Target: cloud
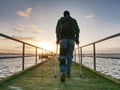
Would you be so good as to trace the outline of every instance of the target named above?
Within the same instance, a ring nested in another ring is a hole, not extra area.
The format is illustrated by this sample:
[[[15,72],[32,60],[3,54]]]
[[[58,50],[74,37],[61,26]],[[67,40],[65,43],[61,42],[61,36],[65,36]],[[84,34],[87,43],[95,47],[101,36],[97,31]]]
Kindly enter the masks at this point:
[[[28,40],[26,41],[30,40],[31,40],[31,41],[35,39],[35,38],[31,36],[26,37],[16,36],[14,35],[11,37],[24,41]]]
[[[27,25],[26,28],[28,30],[30,30],[34,33],[40,33],[42,31],[38,25],[30,24],[32,25]]]
[[[47,23],[48,22],[48,18],[46,17],[33,16],[33,18],[41,23]]]
[[[16,35],[13,35],[11,37],[16,39],[19,40],[33,44],[34,41],[36,41],[36,38],[32,34],[31,36],[16,36]],[[10,45],[13,45],[14,42],[11,42],[10,39],[7,39],[7,38],[0,38],[1,42],[3,43],[1,45],[2,45],[2,47],[5,45],[6,46],[6,45],[11,47]],[[10,44],[8,44],[10,42]],[[8,45],[7,44],[8,44]]]
[[[13,31],[22,32],[24,30],[25,26],[22,24],[21,24],[17,25],[17,26],[13,28]]]
[[[41,30],[35,30],[33,33],[37,34],[43,31]]]
[[[34,30],[38,28],[38,26],[33,24],[29,25],[26,26],[27,29],[30,29]]]
[[[15,32],[20,32],[27,31],[28,33],[28,31],[32,33],[36,33],[34,34],[38,33],[42,32],[42,31],[39,26],[34,24],[27,25],[21,24],[16,25],[18,26],[12,27],[12,31]]]
[[[46,21],[47,19],[47,17],[43,17],[39,20]]]
[[[92,15],[88,15],[84,17],[84,19],[89,21],[93,21],[95,17],[95,15],[91,14]]]
[[[28,8],[24,11],[19,11],[16,13],[20,16],[27,18],[29,18],[31,13],[32,13],[32,8]]]

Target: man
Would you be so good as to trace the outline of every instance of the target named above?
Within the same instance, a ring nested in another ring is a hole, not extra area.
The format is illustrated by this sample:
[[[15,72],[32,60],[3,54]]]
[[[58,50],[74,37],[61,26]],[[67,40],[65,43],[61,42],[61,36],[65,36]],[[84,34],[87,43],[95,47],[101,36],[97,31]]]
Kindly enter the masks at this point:
[[[60,80],[61,82],[65,82],[65,81],[66,73],[68,78],[69,78],[71,73],[71,69],[73,56],[73,52],[75,44],[76,41],[76,44],[79,44],[79,34],[80,30],[78,26],[77,21],[73,18],[71,17],[69,11],[64,11],[63,15],[65,16],[63,17],[61,17],[58,21],[56,28],[56,37],[57,39],[56,43],[59,44],[60,44],[60,58],[59,56],[60,64],[60,70],[61,76]]]

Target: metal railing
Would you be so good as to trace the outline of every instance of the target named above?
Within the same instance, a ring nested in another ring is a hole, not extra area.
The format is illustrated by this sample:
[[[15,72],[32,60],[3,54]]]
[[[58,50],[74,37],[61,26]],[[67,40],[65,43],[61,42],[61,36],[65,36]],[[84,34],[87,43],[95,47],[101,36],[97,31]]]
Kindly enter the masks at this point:
[[[82,62],[78,62],[82,64],[84,55],[83,55],[82,51],[83,53],[83,48],[87,47],[92,45],[93,47],[93,55],[91,56],[87,56],[89,57],[93,57],[93,59],[94,65],[93,63],[94,67],[93,65],[95,72],[96,70],[96,58],[112,58],[116,59],[120,59],[119,57],[103,57],[99,56],[97,57],[96,54],[96,44],[97,44],[104,41],[114,38],[120,36],[120,33],[116,33],[118,34],[115,34],[111,36],[107,37],[97,41],[84,45],[79,47],[80,51],[80,56],[79,54],[81,61]],[[74,51],[75,60],[76,60],[77,50],[78,52],[77,48],[78,49],[77,47]]]
[[[15,58],[22,58],[22,70],[24,70],[25,66],[25,56],[26,58],[25,53],[25,45],[31,46],[31,47],[35,48],[35,64],[38,64],[37,60],[38,55],[39,57],[39,60],[41,57],[43,62],[43,58],[46,58],[42,56],[46,56],[47,54],[47,57],[55,54],[51,51],[49,51],[40,47],[30,44],[20,40],[14,38],[4,34],[0,33],[0,36],[6,38],[10,40],[13,40],[14,41],[22,44],[22,55],[20,56],[12,56],[4,57],[0,57],[0,59],[4,59]],[[39,56],[38,54],[38,49],[42,50],[41,51],[41,53],[39,53]],[[43,52],[44,52],[44,53],[43,54]],[[27,57],[28,57],[28,56],[27,55]]]

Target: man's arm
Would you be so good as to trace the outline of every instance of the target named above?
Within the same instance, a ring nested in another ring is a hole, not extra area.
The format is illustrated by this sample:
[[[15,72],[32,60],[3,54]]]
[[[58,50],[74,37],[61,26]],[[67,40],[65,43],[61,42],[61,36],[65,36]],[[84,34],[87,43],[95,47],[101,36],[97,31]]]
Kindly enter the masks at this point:
[[[75,34],[75,38],[76,44],[79,44],[79,35],[80,31],[77,21],[75,19],[75,30],[76,30]]]
[[[58,20],[56,27],[56,40],[57,38],[56,43],[58,44],[59,43],[60,35],[59,36],[60,32],[60,20]]]

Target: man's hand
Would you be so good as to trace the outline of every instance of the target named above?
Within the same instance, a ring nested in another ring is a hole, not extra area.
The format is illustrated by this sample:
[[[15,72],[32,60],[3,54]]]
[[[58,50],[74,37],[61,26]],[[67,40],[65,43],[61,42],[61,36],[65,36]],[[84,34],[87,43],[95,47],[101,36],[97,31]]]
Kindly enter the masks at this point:
[[[76,40],[76,44],[79,44],[80,43],[79,40]]]
[[[59,40],[58,41],[57,39],[56,44],[59,44]]]

